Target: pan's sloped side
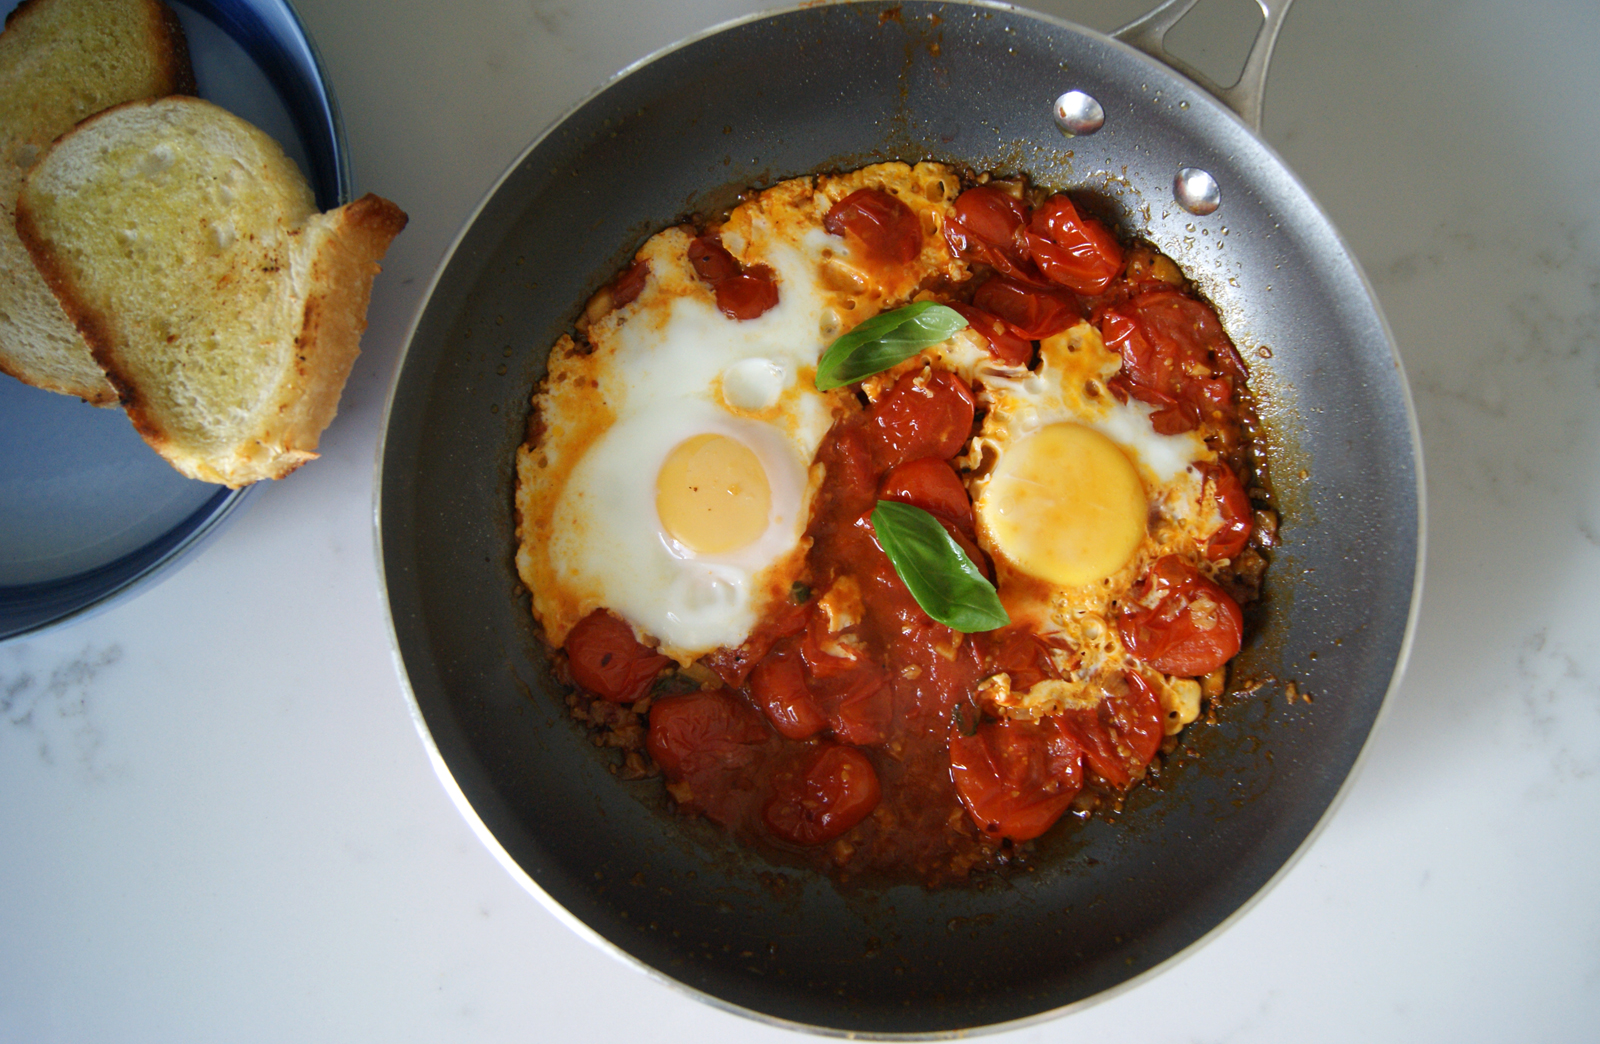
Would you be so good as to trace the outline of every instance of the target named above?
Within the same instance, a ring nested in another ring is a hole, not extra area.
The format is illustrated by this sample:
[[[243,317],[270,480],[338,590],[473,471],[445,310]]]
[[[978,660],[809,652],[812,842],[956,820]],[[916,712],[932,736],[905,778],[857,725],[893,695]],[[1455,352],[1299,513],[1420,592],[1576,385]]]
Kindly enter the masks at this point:
[[[1356,270],[1312,202],[1240,123],[1194,88],[1109,39],[999,7],[908,3],[823,5],[741,23],[666,52],[614,82],[532,147],[490,195],[441,272],[415,327],[391,400],[380,472],[380,543],[394,634],[424,733],[489,842],[535,889],[624,955],[718,1004],[768,1019],[855,1033],[938,1033],[1042,1016],[1132,982],[1217,928],[1251,901],[1315,831],[1357,758],[1402,654],[1417,556],[1417,474],[1408,408],[1387,335]],[[736,188],[884,159],[951,160],[971,169],[1029,170],[1047,184],[1088,185],[1128,206],[1128,222],[1198,274],[1243,344],[1272,348],[1270,359],[1254,355],[1289,520],[1245,669],[1263,678],[1295,679],[1319,700],[1290,707],[1271,684],[1189,737],[1198,759],[1178,759],[1157,790],[1138,790],[1123,822],[1060,831],[1042,845],[1038,871],[986,889],[842,891],[810,874],[766,866],[707,826],[667,815],[656,782],[620,783],[564,713],[514,569],[513,459],[548,346],[648,235],[689,213],[725,206]],[[1170,177],[1175,164],[1206,164],[1224,181],[1225,208],[1204,220],[1170,206]],[[1099,136],[1067,141],[1050,120],[1050,101],[1067,87],[1095,91],[1110,115]]]

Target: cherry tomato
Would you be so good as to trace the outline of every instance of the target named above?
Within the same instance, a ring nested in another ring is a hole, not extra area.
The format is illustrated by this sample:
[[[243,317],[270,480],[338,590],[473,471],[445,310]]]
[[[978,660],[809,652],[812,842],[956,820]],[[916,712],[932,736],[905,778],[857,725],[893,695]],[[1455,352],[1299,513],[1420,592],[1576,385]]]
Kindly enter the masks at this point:
[[[988,246],[1014,250],[1018,245],[1017,236],[1027,221],[1027,209],[1020,200],[993,185],[981,185],[968,189],[959,195],[954,204],[954,215],[966,232]]]
[[[1175,554],[1158,559],[1118,614],[1118,626],[1124,645],[1150,667],[1169,675],[1198,678],[1219,668],[1240,651],[1242,637],[1242,613],[1236,602],[1221,588]]]
[[[970,536],[975,534],[975,518],[972,503],[963,483],[948,461],[935,457],[923,457],[898,464],[885,473],[879,485],[878,498],[910,504],[952,523]]]
[[[1210,304],[1169,288],[1161,288],[1137,294],[1130,303],[1146,333],[1154,342],[1172,344],[1184,362],[1210,362],[1216,370],[1241,378],[1246,374],[1243,364]]]
[[[1192,403],[1180,401],[1176,394],[1184,387],[1173,352],[1159,349],[1147,338],[1138,322],[1122,312],[1112,310],[1102,314],[1098,323],[1107,348],[1121,355],[1124,366],[1109,382],[1114,391],[1129,395],[1158,408],[1149,418],[1157,434],[1171,435],[1194,430],[1200,423],[1200,410]]]
[[[888,192],[874,188],[862,188],[851,193],[833,205],[824,217],[824,229],[831,234],[843,237],[850,237],[859,242],[868,259],[884,263],[909,264],[921,255],[923,234],[920,220],[908,205]]]
[[[1138,673],[1129,671],[1123,674],[1127,687],[1127,695],[1115,695],[1108,700],[1113,723],[1124,745],[1135,760],[1135,767],[1141,769],[1152,760],[1164,736],[1164,713],[1158,698],[1146,680]]]
[[[687,694],[662,698],[651,705],[646,745],[651,756],[669,778],[675,780],[692,779],[705,773],[748,765],[756,756],[755,747],[768,739],[769,733],[754,709],[725,690],[705,690]]]
[[[730,688],[740,688],[752,669],[781,639],[798,634],[804,629],[807,617],[805,606],[786,600],[770,609],[762,621],[740,646],[718,648],[701,659]]]
[[[569,633],[564,644],[572,677],[583,688],[608,701],[622,703],[634,702],[645,694],[661,671],[673,661],[639,642],[629,624],[603,610],[596,610],[575,625]]]
[[[1010,719],[983,723],[972,736],[955,735],[950,744],[951,776],[961,800],[980,829],[992,838],[1006,837],[1020,843],[1041,836],[1068,809],[1082,786],[1082,753],[1076,738],[1055,718],[1047,718],[1037,723]]]
[[[806,667],[808,677],[814,680],[831,678],[854,671],[861,664],[858,657],[838,654],[837,648],[841,643],[841,635],[829,630],[830,619],[825,612],[815,611],[810,616],[800,641],[800,653]]]
[[[772,796],[765,807],[763,817],[769,829],[781,840],[798,845],[816,845],[842,835],[864,820],[879,805],[881,786],[870,761],[862,752],[849,747],[828,743],[821,746],[791,773],[782,774],[775,779]]]
[[[1078,293],[1090,296],[1102,293],[1123,270],[1123,252],[1115,238],[1105,226],[1095,219],[1081,216],[1067,197],[1059,194],[1049,198],[1035,210],[1024,236],[1031,257],[1045,277]]]
[[[900,377],[894,386],[870,407],[865,433],[875,465],[882,471],[904,461],[930,456],[948,460],[960,452],[970,436],[975,412],[975,400],[966,382],[949,371],[913,370]]]
[[[749,674],[750,692],[755,701],[765,712],[769,721],[778,732],[789,739],[804,740],[828,728],[828,721],[812,697],[805,680],[804,668],[798,652],[791,648],[775,651],[759,662]]]
[[[1065,329],[1079,318],[1075,304],[1069,303],[1063,292],[1029,286],[1004,276],[994,276],[975,289],[972,305],[999,317],[1017,336],[1031,340],[1038,340]]]
[[[1231,559],[1239,555],[1247,545],[1253,528],[1253,513],[1250,501],[1242,483],[1230,467],[1219,461],[1204,466],[1203,470],[1222,518],[1221,526],[1209,539],[1205,548],[1206,557],[1211,560]]]
[[[1168,288],[1146,291],[1098,316],[1105,345],[1122,356],[1123,366],[1112,385],[1158,408],[1151,420],[1159,433],[1168,434],[1194,429],[1203,420],[1231,423],[1237,416],[1233,382],[1244,379],[1243,365],[1209,305]]]
[[[718,308],[731,319],[748,320],[757,318],[776,305],[779,298],[778,289],[771,269],[764,265],[757,265],[749,268],[730,279],[716,285],[715,291]]]
[[[646,284],[650,269],[648,261],[640,259],[636,261],[616,279],[612,287],[612,297],[613,307],[619,308],[631,302],[637,298]]]
[[[1022,202],[994,186],[984,185],[964,191],[954,203],[954,215],[945,223],[945,239],[953,255],[992,266],[1002,274],[1025,281],[1036,281],[1040,278],[1029,261],[1022,235],[1027,219],[1026,207]]]
[[[1117,789],[1124,789],[1130,785],[1131,777],[1123,756],[1118,750],[1113,732],[1110,712],[1106,703],[1102,702],[1095,710],[1069,710],[1060,715],[1062,726],[1079,742],[1089,767],[1108,784]]]
[[[1005,672],[1009,677],[1012,691],[1026,692],[1039,682],[1048,679],[1059,679],[1061,675],[1050,655],[1050,649],[1041,639],[1025,628],[1019,628],[982,635],[983,651],[990,673]]]
[[[742,270],[737,260],[722,246],[716,235],[703,235],[690,242],[687,255],[698,276],[713,289],[719,310],[732,319],[747,320],[758,317],[777,304],[779,298],[777,286],[771,269],[761,264]]]
[[[837,694],[828,720],[835,734],[841,739],[858,746],[870,746],[882,743],[888,736],[893,720],[892,692],[882,671],[874,665],[866,665],[835,679],[827,686]]]
[[[1175,390],[1178,362],[1176,345],[1164,344],[1159,348],[1146,334],[1132,309],[1123,310],[1113,309],[1105,311],[1099,318],[1099,325],[1105,346],[1120,355],[1123,363],[1122,371],[1137,389],[1146,389],[1166,395]]]
[[[862,424],[835,429],[834,435],[824,443],[818,458],[827,468],[827,480],[823,491],[831,498],[837,498],[841,504],[849,503],[853,510],[868,505],[873,501],[878,482],[878,471],[874,465],[865,419]]]
[[[1001,362],[1017,366],[1027,366],[1032,362],[1033,346],[1029,340],[1016,334],[996,316],[977,308],[959,303],[952,303],[948,305],[966,318],[971,329],[986,340],[989,353]]]
[[[742,270],[737,260],[722,245],[718,236],[714,234],[707,234],[694,238],[687,247],[687,257],[699,278],[712,286],[732,278]]]

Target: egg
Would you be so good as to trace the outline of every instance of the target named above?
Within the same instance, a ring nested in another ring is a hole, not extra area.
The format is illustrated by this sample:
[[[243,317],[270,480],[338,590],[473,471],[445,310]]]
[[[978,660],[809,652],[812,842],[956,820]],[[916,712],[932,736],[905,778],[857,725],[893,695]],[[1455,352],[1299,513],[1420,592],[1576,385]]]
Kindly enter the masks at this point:
[[[937,238],[958,182],[940,168],[885,164],[846,175],[785,181],[735,208],[717,229],[722,246],[744,267],[767,266],[778,289],[776,304],[755,318],[730,319],[688,258],[693,231],[672,227],[650,238],[635,257],[649,269],[639,296],[616,308],[605,291],[592,302],[579,340],[565,335],[551,351],[547,377],[534,396],[534,433],[518,453],[518,568],[549,641],[559,647],[574,624],[599,607],[628,620],[639,636],[685,665],[715,649],[740,645],[773,601],[784,598],[804,565],[810,505],[822,475],[811,461],[850,393],[818,393],[813,382],[816,361],[832,339],[872,314],[900,303],[932,274],[962,272]],[[839,199],[863,185],[890,186],[921,214],[927,246],[917,263],[886,268],[853,256],[846,242],[822,229],[822,216]]]

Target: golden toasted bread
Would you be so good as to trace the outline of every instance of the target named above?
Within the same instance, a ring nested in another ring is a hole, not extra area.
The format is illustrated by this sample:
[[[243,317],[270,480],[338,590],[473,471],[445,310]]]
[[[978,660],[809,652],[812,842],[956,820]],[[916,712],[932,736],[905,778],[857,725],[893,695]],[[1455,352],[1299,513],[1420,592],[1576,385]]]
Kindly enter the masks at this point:
[[[265,133],[206,100],[177,96],[117,106],[85,121],[60,139],[27,175],[17,204],[17,230],[35,263],[117,391],[132,422],[147,441],[185,475],[234,487],[284,475],[313,457],[356,357],[377,264],[407,219],[395,204],[373,195],[321,215],[298,168]]]
[[[114,404],[117,396],[83,341],[39,275],[15,231],[15,201],[26,171],[55,139],[87,116],[128,100],[195,91],[184,34],[173,12],[157,0],[26,0],[8,15],[0,40],[0,371],[39,387],[78,396],[100,405]]]

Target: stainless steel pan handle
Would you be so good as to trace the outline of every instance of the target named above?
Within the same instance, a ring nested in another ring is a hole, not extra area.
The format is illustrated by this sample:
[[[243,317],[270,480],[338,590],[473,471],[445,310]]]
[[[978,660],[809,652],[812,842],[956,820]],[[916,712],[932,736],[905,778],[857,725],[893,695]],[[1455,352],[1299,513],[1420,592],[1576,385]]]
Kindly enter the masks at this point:
[[[1147,54],[1184,75],[1215,96],[1240,116],[1258,134],[1261,126],[1262,102],[1269,63],[1282,22],[1292,0],[1256,0],[1263,17],[1238,80],[1230,86],[1221,86],[1188,63],[1166,51],[1164,44],[1166,34],[1192,10],[1200,0],[1167,0],[1150,12],[1112,33],[1113,37]]]

